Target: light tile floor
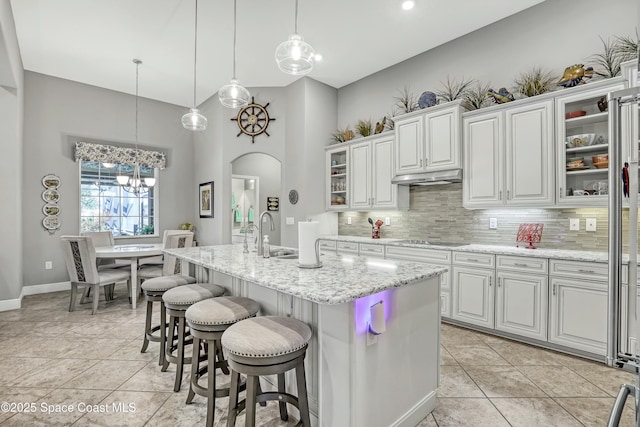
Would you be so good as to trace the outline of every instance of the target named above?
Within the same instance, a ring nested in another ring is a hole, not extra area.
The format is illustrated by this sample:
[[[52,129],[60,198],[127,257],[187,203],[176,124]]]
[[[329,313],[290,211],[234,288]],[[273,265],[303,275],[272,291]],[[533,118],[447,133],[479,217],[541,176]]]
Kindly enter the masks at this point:
[[[158,343],[151,343],[147,353],[140,353],[144,323],[145,306],[132,311],[121,290],[119,299],[107,304],[102,300],[97,315],[90,315],[90,304],[76,306],[76,312],[68,313],[68,291],[24,297],[22,309],[0,313],[0,402],[15,403],[18,408],[34,403],[35,413],[0,412],[0,425],[5,426],[186,426],[204,425],[206,414],[204,398],[196,396],[192,405],[185,405],[190,368],[186,368],[181,392],[172,392],[175,373],[173,365],[163,374],[157,365]],[[437,408],[418,426],[604,426],[620,384],[634,382],[634,375],[604,365],[450,325],[442,324],[441,385],[438,390]],[[265,409],[259,408],[259,424],[265,426],[288,426],[296,423],[292,416],[287,423],[279,419],[276,404],[272,403]],[[226,399],[217,399],[216,426],[226,426]],[[632,402],[628,402],[621,425],[632,426],[634,413]],[[117,405],[128,408],[133,405],[128,411],[115,411]],[[63,405],[72,405],[73,412],[63,411]],[[244,418],[237,420],[243,426]]]

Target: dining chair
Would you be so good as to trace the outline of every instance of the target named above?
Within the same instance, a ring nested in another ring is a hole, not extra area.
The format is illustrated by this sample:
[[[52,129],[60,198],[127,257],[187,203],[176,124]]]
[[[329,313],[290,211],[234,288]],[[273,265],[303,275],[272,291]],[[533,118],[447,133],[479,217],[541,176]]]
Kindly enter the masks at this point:
[[[158,266],[162,267],[164,258],[161,254],[161,256],[156,256],[139,259],[139,265],[150,266]],[[168,237],[171,235],[179,235],[189,231],[178,229],[176,230],[164,230],[163,235],[163,239],[162,241],[163,247],[166,245]]]
[[[128,286],[130,283],[130,271],[126,269],[98,269],[96,261],[95,247],[91,237],[83,236],[60,236],[64,246],[65,261],[71,284],[71,294],[69,311],[74,312],[78,286],[88,287],[91,288],[93,301],[92,308],[92,314],[95,314],[98,308],[100,287],[104,289],[105,299],[109,301],[108,291],[106,287],[122,281],[127,281]]]
[[[115,246],[115,241],[111,231],[99,231],[97,232],[82,232],[81,235],[91,238],[95,247],[106,246]],[[129,260],[123,260],[123,261],[111,258],[99,258],[97,261],[97,266],[99,270],[107,268],[120,268],[122,267],[129,268],[130,264]],[[82,304],[91,294],[91,287],[85,287],[81,301]],[[114,286],[109,286],[109,288],[105,288],[105,291],[108,291],[110,298],[108,299],[113,299],[114,290]]]

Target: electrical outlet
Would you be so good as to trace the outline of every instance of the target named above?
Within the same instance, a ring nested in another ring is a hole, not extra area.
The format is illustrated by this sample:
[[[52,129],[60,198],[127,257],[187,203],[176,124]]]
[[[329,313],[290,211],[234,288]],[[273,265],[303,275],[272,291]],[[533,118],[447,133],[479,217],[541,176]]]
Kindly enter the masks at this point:
[[[579,231],[580,227],[580,219],[578,218],[570,218],[570,230],[573,231]]]
[[[391,218],[389,217],[385,217],[385,222],[384,220],[385,225],[389,226],[390,224],[391,226]]]
[[[489,229],[497,229],[497,218],[489,218]]]
[[[348,225],[352,225],[352,218],[353,217],[349,216],[347,218],[347,223]]]
[[[294,217],[286,217],[286,225],[293,225],[295,224],[295,220]]]
[[[596,219],[594,218],[587,218],[586,221],[586,231],[591,231],[595,232],[596,230]]]
[[[47,270],[51,270],[52,268],[52,261],[45,261],[45,269]]]

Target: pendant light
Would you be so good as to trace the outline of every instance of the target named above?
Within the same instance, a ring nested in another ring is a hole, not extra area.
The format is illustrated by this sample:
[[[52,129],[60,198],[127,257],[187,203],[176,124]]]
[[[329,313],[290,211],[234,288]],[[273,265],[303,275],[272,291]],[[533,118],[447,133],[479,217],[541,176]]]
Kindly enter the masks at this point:
[[[295,0],[295,26],[294,33],[290,35],[288,39],[280,44],[277,48],[275,54],[275,59],[279,69],[285,73],[293,75],[302,75],[307,74],[312,71],[314,64],[315,51],[312,46],[305,42],[302,36],[298,32],[297,26],[298,16],[298,0]]]
[[[237,8],[236,6],[237,0],[234,0],[234,24],[233,47],[233,76],[229,84],[222,87],[219,91],[219,98],[222,105],[229,108],[237,109],[248,105],[250,96],[248,90],[241,85],[236,78],[236,22]]]
[[[194,74],[193,81],[194,79],[193,98],[193,108],[190,109],[190,112],[182,116],[182,124],[185,129],[195,131],[204,131],[207,126],[207,120],[205,116],[200,113],[196,106],[196,87],[197,59],[197,30],[198,0],[195,0],[195,11],[194,52],[194,68],[193,70]]]
[[[137,157],[138,151],[138,97],[139,65],[143,62],[138,59],[133,59],[133,61],[136,65],[136,78],[135,111],[135,147],[136,151],[135,158],[133,162],[134,169],[133,170],[132,176],[122,175],[116,176],[116,180],[122,187],[124,191],[135,194],[137,196],[148,193],[149,189],[155,185],[155,178],[147,177],[141,180],[140,172],[140,168]]]

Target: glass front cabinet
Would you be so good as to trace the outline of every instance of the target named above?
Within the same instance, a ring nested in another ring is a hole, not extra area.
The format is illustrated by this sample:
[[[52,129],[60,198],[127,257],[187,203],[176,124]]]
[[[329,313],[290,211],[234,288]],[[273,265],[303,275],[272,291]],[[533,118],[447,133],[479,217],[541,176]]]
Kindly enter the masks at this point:
[[[327,193],[326,200],[326,208],[329,210],[345,210],[349,209],[349,175],[348,171],[349,163],[349,145],[345,146],[328,149],[326,152],[326,180],[327,178],[326,189]]]
[[[557,96],[555,108],[556,114],[556,136],[558,179],[557,204],[569,206],[606,206],[608,197],[608,149],[612,134],[609,124],[609,115],[605,97],[610,92],[625,89],[625,81],[621,77],[597,82],[589,83],[581,87],[570,90],[570,94]],[[628,149],[622,159],[628,158]]]

